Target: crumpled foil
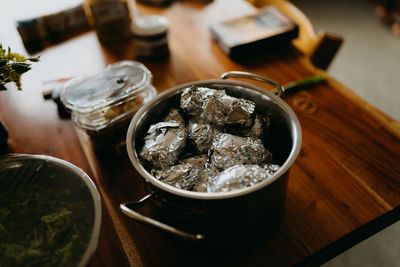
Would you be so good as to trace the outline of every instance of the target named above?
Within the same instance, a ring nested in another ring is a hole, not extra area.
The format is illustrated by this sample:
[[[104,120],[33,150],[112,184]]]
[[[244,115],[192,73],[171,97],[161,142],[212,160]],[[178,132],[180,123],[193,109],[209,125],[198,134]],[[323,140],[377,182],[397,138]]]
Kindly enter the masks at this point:
[[[147,133],[147,135],[144,139],[145,142],[139,154],[141,158],[152,164],[153,167],[159,169],[164,169],[175,164],[177,161],[181,152],[185,148],[187,135],[186,130],[182,125],[176,122],[161,122],[151,126]]]
[[[183,159],[182,159],[177,163],[188,163],[193,165],[201,169],[204,169],[205,164],[207,163],[207,155],[199,155],[191,157],[190,157]]]
[[[247,131],[245,131],[243,136],[251,136],[259,138],[266,137],[268,133],[268,130],[270,125],[270,121],[269,117],[264,115],[264,116],[256,114],[256,118],[255,118],[253,126]]]
[[[224,102],[220,100],[222,99],[220,98],[225,98],[228,96],[224,95],[222,96],[214,94],[215,95],[211,95],[206,99],[204,100],[201,111],[198,116],[203,120],[208,123],[211,123],[220,126],[224,126],[225,122],[225,117],[226,111],[225,113],[226,108]]]
[[[181,96],[181,108],[187,112],[190,115],[194,117],[199,118],[208,123],[220,126],[224,126],[225,124],[232,125],[240,125],[244,127],[249,127],[253,125],[254,121],[255,107],[255,103],[249,100],[228,96],[224,90],[218,90],[201,87],[195,87],[193,86],[185,89]]]
[[[268,163],[271,161],[272,155],[263,145],[262,141],[259,139],[251,137],[241,137],[225,133],[223,134],[219,134],[214,137],[210,150],[210,162],[214,165],[219,169],[226,169],[232,166],[239,164],[255,164],[260,165],[264,163]]]
[[[225,121],[226,124],[239,124],[245,127],[249,127],[254,124],[252,123],[254,122],[253,118],[255,110],[255,103],[251,101],[244,99],[238,98],[233,101],[230,106],[229,109],[226,114]]]
[[[273,175],[266,169],[257,165],[235,165],[227,169],[226,169],[212,179],[212,181],[208,183],[207,188],[207,192],[225,192],[243,188],[251,186],[266,180]]]
[[[280,165],[270,164],[272,155],[264,146],[262,140],[265,140],[270,124],[269,116],[256,113],[254,102],[248,100],[227,95],[225,90],[219,90],[203,87],[192,86],[185,89],[180,96],[180,107],[172,107],[163,122],[158,123],[151,126],[145,139],[145,143],[139,154],[140,158],[150,164],[152,175],[161,181],[178,188],[200,192],[223,192],[242,188],[253,185],[270,177],[279,169]]]
[[[207,192],[207,188],[209,187],[210,182],[212,182],[213,178],[221,173],[220,172],[214,165],[213,165],[207,162],[206,162],[202,173],[198,181],[198,182],[193,189],[193,191],[202,192]]]
[[[220,130],[210,124],[198,119],[193,119],[191,120],[190,120],[187,127],[188,137],[194,144],[197,150],[201,153],[207,153],[211,146],[213,139],[216,134],[220,133]]]
[[[198,179],[202,172],[202,169],[195,165],[188,163],[181,162],[176,165],[172,166],[165,170],[152,170],[151,174],[158,179],[168,184],[181,189],[190,190],[198,183]]]
[[[276,164],[266,164],[262,167],[268,172],[268,174],[272,176],[274,174],[276,173],[274,172],[277,172],[281,166],[280,166]]]
[[[185,124],[185,122],[183,118],[178,109],[174,108],[172,108],[167,115],[164,120],[166,122],[171,122],[173,121],[178,123],[182,125],[183,127]]]
[[[270,124],[270,120],[268,116],[256,114],[254,121],[254,124],[250,127],[246,128],[242,127],[229,127],[229,133],[230,133],[244,137],[252,137],[262,139],[266,139],[267,135],[268,137],[268,132]]]
[[[203,109],[203,103],[209,98],[213,95],[218,97],[222,96],[226,94],[224,90],[218,90],[202,87],[191,86],[187,88],[183,91],[181,95],[180,102],[181,107],[187,114],[192,116],[196,116],[202,113]]]

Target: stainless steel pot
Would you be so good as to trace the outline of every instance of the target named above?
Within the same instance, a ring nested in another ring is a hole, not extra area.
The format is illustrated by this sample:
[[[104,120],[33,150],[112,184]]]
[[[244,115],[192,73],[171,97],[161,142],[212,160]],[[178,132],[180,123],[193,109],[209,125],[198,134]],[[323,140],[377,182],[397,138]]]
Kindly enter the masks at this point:
[[[148,187],[148,195],[136,202],[125,203],[120,205],[121,211],[129,217],[188,239],[197,240],[207,240],[214,245],[223,246],[234,241],[247,240],[267,232],[274,225],[279,222],[284,206],[290,168],[298,154],[301,146],[301,131],[299,122],[294,112],[281,98],[284,88],[276,82],[254,74],[237,71],[224,73],[220,79],[198,81],[182,84],[163,92],[142,107],[135,115],[128,129],[126,140],[128,155],[134,167],[147,183]],[[171,107],[178,107],[180,94],[187,87],[194,85],[226,90],[229,95],[255,101],[257,113],[266,114],[270,117],[271,125],[268,140],[264,140],[268,149],[272,152],[276,163],[282,166],[270,179],[247,188],[228,192],[212,193],[195,192],[179,189],[160,181],[151,175],[140,162],[137,151],[141,146],[149,126],[162,120]],[[167,216],[168,224],[143,215],[134,210],[150,202]],[[272,92],[258,86],[246,82],[226,79],[232,77],[246,78],[264,82],[276,88],[277,92]],[[171,221],[177,224],[171,227]]]

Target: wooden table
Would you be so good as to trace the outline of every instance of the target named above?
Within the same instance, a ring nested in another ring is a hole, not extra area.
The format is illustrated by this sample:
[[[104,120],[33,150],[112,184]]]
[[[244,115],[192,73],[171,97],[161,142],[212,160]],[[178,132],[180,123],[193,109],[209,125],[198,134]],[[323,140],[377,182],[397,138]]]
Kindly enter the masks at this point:
[[[89,266],[176,266],[199,265],[234,266],[261,266],[318,265],[400,219],[400,124],[361,99],[347,88],[330,77],[326,83],[307,89],[317,107],[317,111],[311,114],[302,112],[292,104],[298,93],[283,97],[294,110],[302,125],[303,141],[300,154],[292,168],[288,188],[285,214],[278,228],[261,242],[237,252],[224,254],[209,253],[204,249],[173,239],[168,235],[125,217],[119,210],[120,202],[136,200],[144,195],[143,182],[131,165],[126,154],[111,159],[94,153],[90,144],[77,134],[71,121],[59,118],[56,105],[52,102],[43,100],[42,93],[47,81],[82,74],[92,74],[101,70],[109,63],[124,59],[134,59],[134,50],[131,43],[119,44],[116,49],[100,45],[94,32],[89,32],[41,52],[42,58],[23,79],[23,91],[10,90],[0,93],[0,118],[7,128],[10,136],[8,142],[9,152],[51,155],[68,161],[83,169],[95,181],[102,197],[103,217],[99,246]],[[171,53],[167,60],[158,62],[142,61],[154,75],[153,85],[160,91],[188,81],[216,78],[223,72],[231,70],[249,71],[275,80],[283,84],[316,74],[328,75],[310,65],[308,59],[291,46],[267,50],[255,57],[233,60],[224,55],[211,39],[208,27],[210,23],[242,11],[233,9],[229,2],[220,0],[209,4],[199,4],[189,1],[179,1],[170,6],[161,8],[138,5],[141,14],[162,14],[170,20],[169,42]],[[13,12],[3,12],[0,37],[3,43],[23,52],[22,44],[11,20]]]

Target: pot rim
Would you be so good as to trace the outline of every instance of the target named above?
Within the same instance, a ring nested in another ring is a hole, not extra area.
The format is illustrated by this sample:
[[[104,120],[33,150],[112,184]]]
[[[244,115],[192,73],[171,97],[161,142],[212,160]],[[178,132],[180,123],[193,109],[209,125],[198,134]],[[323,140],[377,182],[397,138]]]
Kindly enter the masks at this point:
[[[298,155],[301,148],[302,136],[300,124],[298,119],[294,112],[287,103],[273,93],[262,87],[245,82],[233,80],[214,79],[202,80],[184,83],[173,87],[162,92],[155,97],[140,108],[134,116],[128,128],[126,139],[126,148],[131,162],[140,175],[147,181],[159,189],[165,190],[169,193],[183,197],[206,200],[213,199],[222,199],[238,197],[257,191],[271,184],[284,175],[288,171]],[[284,163],[275,174],[266,180],[249,187],[225,192],[218,192],[212,193],[191,191],[177,188],[161,181],[152,176],[143,166],[140,162],[136,149],[134,136],[137,126],[141,121],[146,111],[151,107],[158,104],[166,97],[174,95],[179,92],[192,85],[199,86],[216,85],[214,84],[229,85],[234,85],[248,88],[268,97],[287,113],[290,119],[290,128],[293,139],[292,147],[289,155]]]

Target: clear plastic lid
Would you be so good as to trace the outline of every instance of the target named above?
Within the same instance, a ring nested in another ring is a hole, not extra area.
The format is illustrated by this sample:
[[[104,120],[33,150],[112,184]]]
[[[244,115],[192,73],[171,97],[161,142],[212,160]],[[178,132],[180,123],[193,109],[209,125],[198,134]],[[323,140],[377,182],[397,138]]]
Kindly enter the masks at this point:
[[[141,90],[145,90],[151,82],[152,76],[150,71],[141,63],[134,61],[122,61],[110,65],[101,72],[94,76],[87,78],[80,78],[74,79],[67,83],[61,93],[61,101],[67,109],[75,113],[86,115],[108,107],[114,104],[123,102],[132,99],[133,95],[138,94]]]

